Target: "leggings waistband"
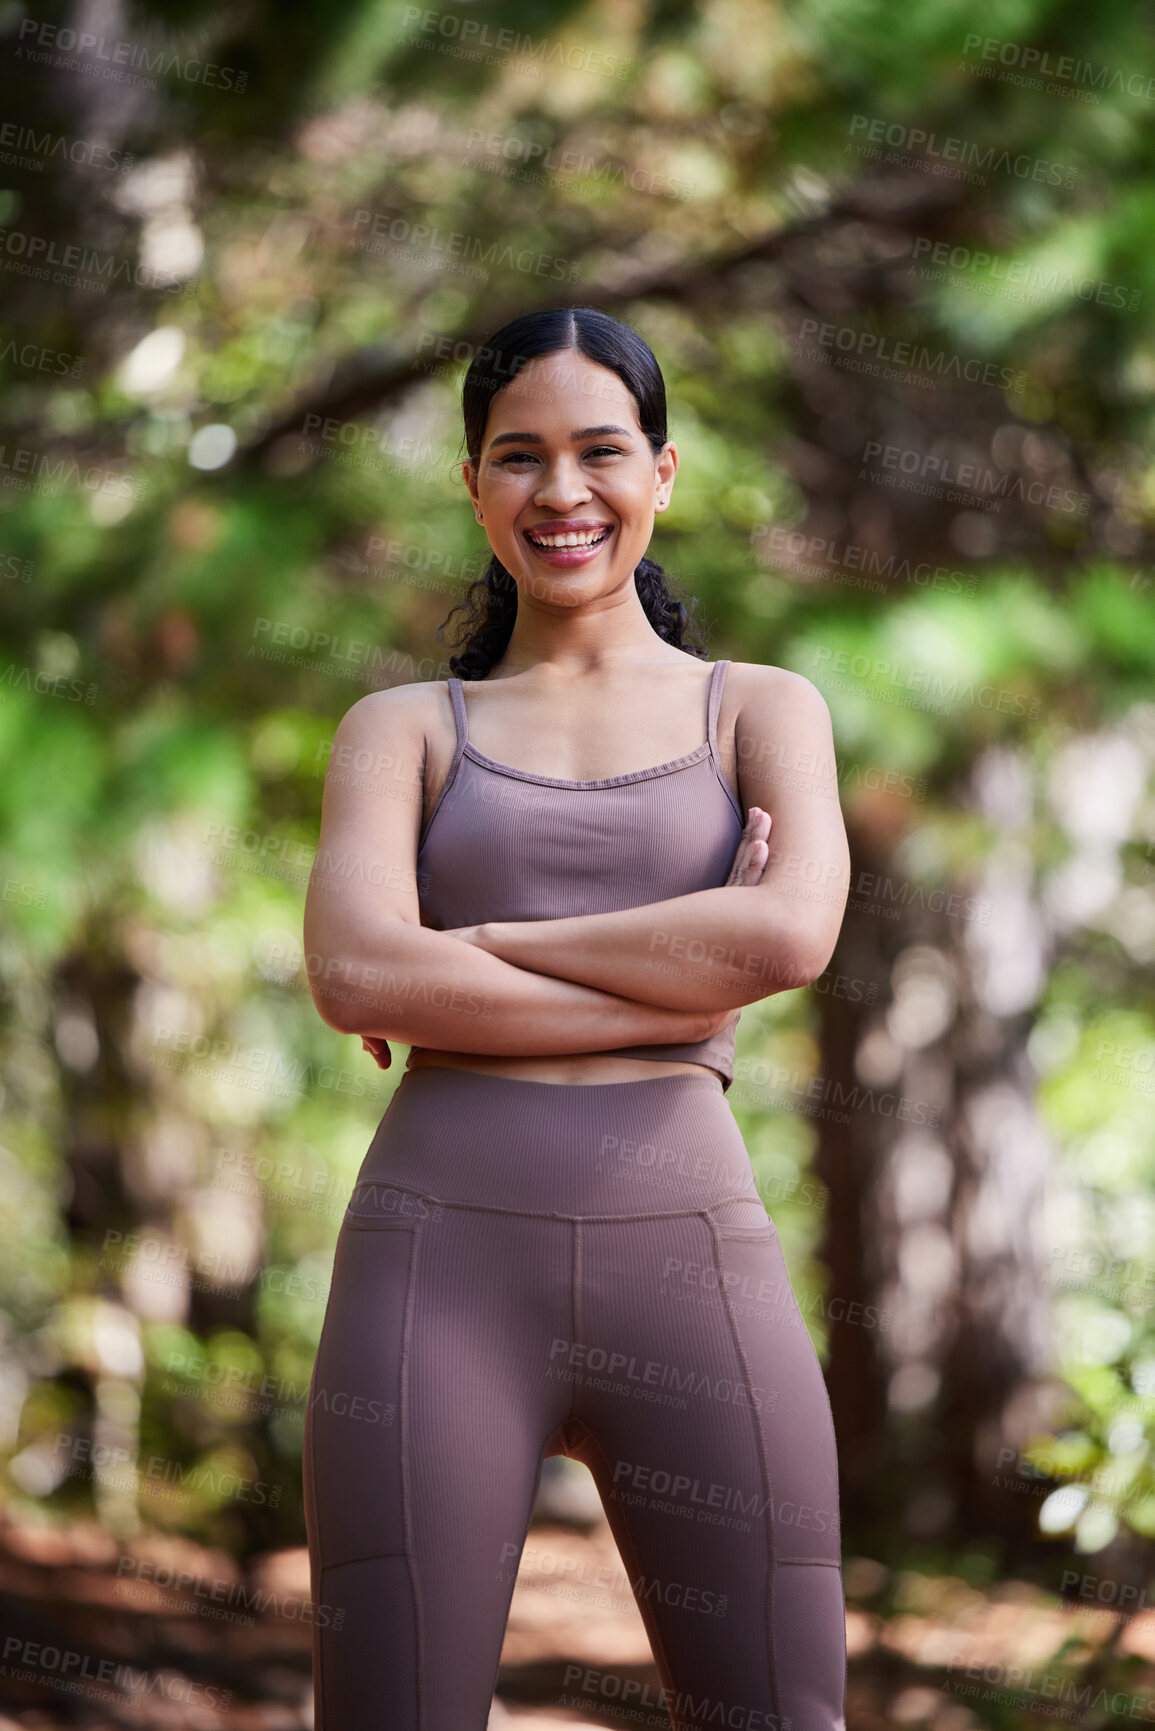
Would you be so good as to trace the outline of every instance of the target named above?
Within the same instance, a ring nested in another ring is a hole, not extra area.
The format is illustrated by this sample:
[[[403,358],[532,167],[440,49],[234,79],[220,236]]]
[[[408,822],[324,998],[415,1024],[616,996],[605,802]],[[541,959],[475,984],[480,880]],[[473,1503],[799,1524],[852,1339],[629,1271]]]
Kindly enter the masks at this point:
[[[682,1073],[609,1084],[556,1084],[430,1065],[404,1074],[381,1121],[358,1177],[358,1184],[392,1184],[436,1202],[563,1218],[631,1217],[696,1212],[733,1197],[758,1197],[748,1153],[730,1107],[711,1079]]]

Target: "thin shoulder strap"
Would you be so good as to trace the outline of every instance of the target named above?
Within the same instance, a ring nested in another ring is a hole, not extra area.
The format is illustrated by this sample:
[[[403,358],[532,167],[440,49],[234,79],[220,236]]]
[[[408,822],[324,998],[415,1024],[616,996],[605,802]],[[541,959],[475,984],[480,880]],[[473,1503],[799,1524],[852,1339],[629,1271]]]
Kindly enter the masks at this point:
[[[447,681],[453,706],[456,731],[456,748],[451,773],[456,770],[458,760],[467,741],[468,729],[466,708],[461,687],[462,683],[459,677],[450,676]]]
[[[467,725],[465,704],[461,690],[461,680],[451,675],[447,681],[454,712],[456,731],[456,748],[449,768],[428,818],[423,825],[418,846],[418,856],[422,852],[432,824],[456,779],[467,739]]]
[[[721,660],[715,663],[711,677],[708,701],[708,740],[713,754],[717,757],[717,726],[726,671],[730,664],[728,660]]]

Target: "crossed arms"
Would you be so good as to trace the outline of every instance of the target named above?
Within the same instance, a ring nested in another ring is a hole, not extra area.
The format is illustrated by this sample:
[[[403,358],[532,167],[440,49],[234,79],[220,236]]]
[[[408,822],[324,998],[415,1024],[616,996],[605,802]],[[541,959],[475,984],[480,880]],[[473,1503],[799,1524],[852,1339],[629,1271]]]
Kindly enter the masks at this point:
[[[533,1056],[609,1050],[620,1045],[697,1042],[734,1020],[743,1005],[813,980],[825,969],[838,937],[849,885],[849,851],[841,813],[829,711],[811,682],[784,669],[737,663],[729,671],[743,681],[736,729],[739,793],[749,820],[726,885],[617,912],[529,922],[497,922],[440,932],[421,926],[415,870],[422,809],[427,691],[419,684],[371,694],[349,709],[335,735],[323,800],[321,833],[305,906],[305,943],[311,990],[321,1018],[342,1032],[459,1052]],[[374,764],[370,777],[356,766]]]

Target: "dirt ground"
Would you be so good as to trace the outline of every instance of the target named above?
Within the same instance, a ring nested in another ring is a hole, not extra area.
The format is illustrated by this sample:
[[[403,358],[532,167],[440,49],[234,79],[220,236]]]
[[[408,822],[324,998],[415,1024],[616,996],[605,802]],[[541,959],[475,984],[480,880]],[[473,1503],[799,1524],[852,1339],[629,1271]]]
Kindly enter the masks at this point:
[[[230,1558],[181,1538],[154,1536],[117,1543],[92,1522],[57,1529],[0,1518],[0,1731],[124,1730],[305,1731],[312,1725],[308,1568],[303,1548],[267,1554],[244,1576]],[[1004,1581],[982,1593],[955,1578],[909,1575],[890,1585],[900,1608],[884,1620],[868,1608],[887,1574],[868,1558],[845,1558],[848,1660],[847,1731],[883,1731],[895,1726],[957,1731],[978,1727],[1151,1720],[1144,1703],[1155,1688],[1155,1611],[1143,1610],[1124,1624],[1108,1609],[1061,1607],[1027,1583]],[[543,1522],[531,1526],[514,1592],[490,1726],[508,1731],[560,1731],[561,1727],[663,1726],[660,1710],[644,1711],[662,1687],[609,1527]],[[1106,1713],[1094,1710],[1097,1669],[1098,1683],[1127,1697],[1104,1695]]]

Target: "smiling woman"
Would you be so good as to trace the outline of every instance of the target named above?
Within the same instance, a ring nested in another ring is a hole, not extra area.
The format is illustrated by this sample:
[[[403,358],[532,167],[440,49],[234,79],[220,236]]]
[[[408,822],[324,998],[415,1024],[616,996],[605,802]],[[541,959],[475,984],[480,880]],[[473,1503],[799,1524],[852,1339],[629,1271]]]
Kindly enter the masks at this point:
[[[726,1096],[740,1006],[817,978],[835,945],[850,877],[828,710],[811,682],[780,668],[716,661],[683,640],[688,615],[645,550],[678,472],[658,363],[638,336],[602,313],[579,307],[531,314],[490,338],[465,379],[466,483],[494,556],[466,603],[465,643],[448,682],[376,692],[353,706],[337,730],[305,920],[318,1011],[389,1064],[388,1039],[411,1045],[408,1065],[365,1159],[338,1240],[332,1287],[310,1393],[304,1462],[315,1600],[348,1608],[343,1630],[315,1627],[317,1731],[369,1731],[386,1700],[397,1731],[453,1731],[485,1724],[521,1547],[547,1455],[566,1454],[590,1467],[630,1578],[689,1584],[727,1599],[731,1613],[706,1628],[685,1593],[637,1594],[676,1731],[723,1723],[841,1731],[845,1654],[835,1439],[823,1378]],[[345,778],[336,765],[384,748],[397,769],[386,795]],[[351,1395],[384,1404],[386,1429],[348,1422]],[[321,863],[336,856],[385,868],[333,877]],[[733,1306],[734,1284],[760,1302]]]
[[[591,527],[607,531],[603,545],[621,577],[632,578],[642,610],[659,638],[702,660],[707,651],[685,638],[691,616],[674,594],[662,566],[647,556],[654,515],[667,509],[679,460],[675,444],[667,438],[666,387],[650,349],[633,331],[603,314],[578,309],[547,309],[512,322],[503,332],[500,356],[485,344],[467,373],[463,389],[463,414],[469,461],[463,470],[479,520],[485,528],[494,555],[482,580],[473,585],[460,611],[468,645],[450,664],[457,675],[482,679],[507,646],[517,612],[517,578],[528,584],[548,570],[584,564],[584,556],[560,561],[539,552],[533,573],[526,562],[535,556],[534,542]],[[499,506],[521,493],[547,460],[549,437],[559,433],[587,477],[595,477],[603,508],[567,512],[530,504],[517,533],[503,534]],[[641,489],[641,521],[626,541],[603,488],[621,486],[623,467],[628,480]],[[483,474],[486,484],[497,482],[487,521],[477,486]],[[565,402],[573,412],[562,429],[557,423],[556,408]]]

